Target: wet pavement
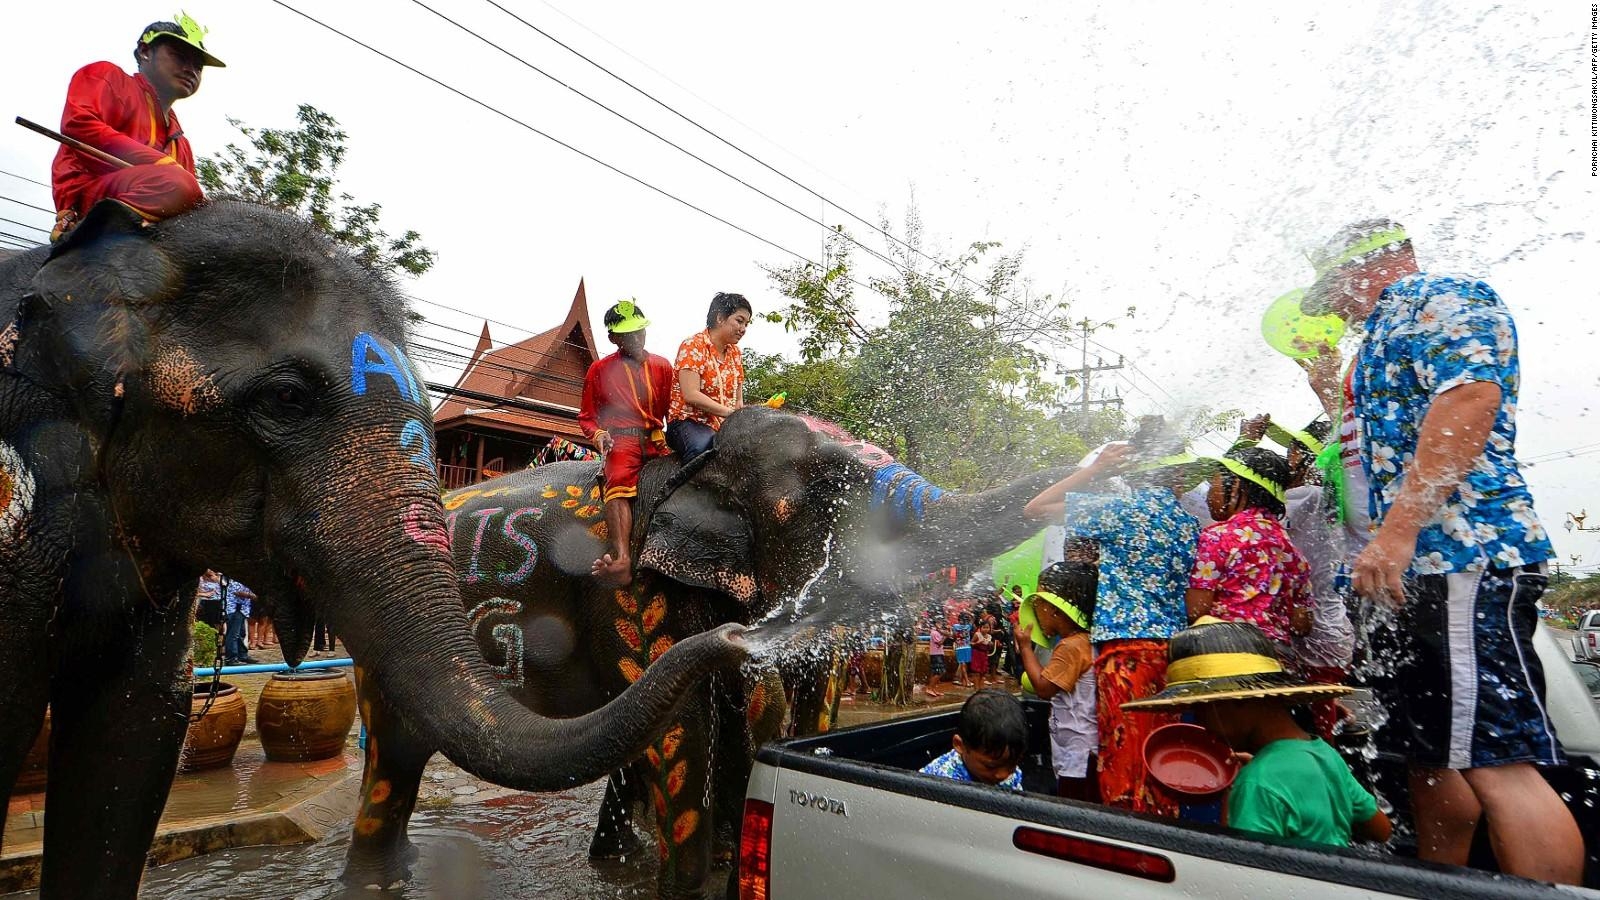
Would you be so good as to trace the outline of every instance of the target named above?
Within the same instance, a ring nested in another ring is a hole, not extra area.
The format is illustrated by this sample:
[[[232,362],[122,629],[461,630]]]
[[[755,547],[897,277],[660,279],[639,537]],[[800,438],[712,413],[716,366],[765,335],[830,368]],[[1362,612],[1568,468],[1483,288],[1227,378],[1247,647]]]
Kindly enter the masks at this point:
[[[313,763],[267,763],[255,732],[255,704],[270,675],[225,676],[243,693],[250,711],[244,740],[232,766],[176,778],[151,858],[164,863],[150,868],[140,894],[146,898],[228,898],[232,900],[278,900],[373,895],[360,887],[348,889],[338,881],[348,844],[362,765],[354,731],[341,757]],[[409,834],[420,851],[410,883],[383,896],[402,898],[599,897],[642,898],[655,896],[655,855],[648,831],[640,830],[642,853],[625,861],[593,865],[586,855],[604,784],[597,783],[550,794],[525,794],[477,780],[438,755],[428,764]],[[848,696],[840,703],[839,728],[958,706],[973,689],[942,684],[943,698],[929,701],[919,687],[911,704],[899,707],[874,703],[869,695]],[[43,794],[11,798],[4,841],[6,858],[37,852],[43,835]],[[251,652],[260,663],[282,661],[274,647]],[[1014,680],[992,685],[1015,691]],[[27,899],[36,893],[6,895]]]

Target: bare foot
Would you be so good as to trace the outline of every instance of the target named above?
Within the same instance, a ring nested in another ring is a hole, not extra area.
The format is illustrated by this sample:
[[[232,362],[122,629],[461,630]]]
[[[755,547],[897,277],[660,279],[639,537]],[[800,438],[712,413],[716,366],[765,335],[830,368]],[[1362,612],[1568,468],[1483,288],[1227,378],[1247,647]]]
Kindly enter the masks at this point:
[[[631,560],[627,557],[614,557],[609,552],[595,561],[591,567],[591,575],[605,585],[615,587],[621,587],[631,583]]]

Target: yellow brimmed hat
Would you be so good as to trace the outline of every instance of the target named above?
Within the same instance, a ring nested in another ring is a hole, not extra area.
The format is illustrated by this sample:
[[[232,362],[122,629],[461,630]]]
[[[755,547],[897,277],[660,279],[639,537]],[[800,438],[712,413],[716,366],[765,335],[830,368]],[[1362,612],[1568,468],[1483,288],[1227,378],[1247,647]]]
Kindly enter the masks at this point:
[[[605,320],[607,331],[614,334],[624,334],[638,331],[647,327],[649,322],[638,308],[635,301],[631,299],[620,301],[612,306],[605,315]]]
[[[1019,605],[1018,614],[1018,625],[1031,627],[1031,638],[1034,643],[1041,646],[1049,646],[1050,642],[1044,636],[1039,624],[1035,606],[1036,602],[1047,602],[1059,610],[1081,628],[1089,631],[1090,621],[1088,614],[1070,601],[1056,594],[1046,591],[1037,591],[1024,598]]]
[[[147,44],[159,38],[170,38],[189,45],[201,53],[204,65],[215,67],[226,67],[226,64],[207,50],[203,41],[208,31],[185,12],[180,11],[174,21],[152,23],[142,34],[139,40],[140,45]]]
[[[1258,628],[1249,623],[1224,621],[1202,616],[1190,627],[1173,636],[1169,646],[1170,661],[1166,675],[1167,685],[1162,691],[1150,697],[1122,704],[1121,709],[1130,711],[1170,709],[1217,701],[1287,696],[1309,700],[1350,694],[1353,688],[1341,685],[1307,683],[1286,672],[1276,654],[1274,646]]]

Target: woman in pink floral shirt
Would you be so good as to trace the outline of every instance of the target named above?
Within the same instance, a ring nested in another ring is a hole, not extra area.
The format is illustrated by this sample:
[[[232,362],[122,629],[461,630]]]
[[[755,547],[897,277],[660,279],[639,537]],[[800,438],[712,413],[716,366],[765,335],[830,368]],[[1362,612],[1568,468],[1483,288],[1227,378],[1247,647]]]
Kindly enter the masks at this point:
[[[1254,624],[1286,652],[1294,636],[1307,634],[1311,625],[1312,597],[1309,565],[1291,541],[1280,520],[1285,511],[1283,486],[1289,478],[1287,462],[1278,454],[1260,447],[1234,450],[1221,459],[1207,498],[1212,517],[1218,521],[1201,532],[1186,599],[1191,619],[1204,615]]]

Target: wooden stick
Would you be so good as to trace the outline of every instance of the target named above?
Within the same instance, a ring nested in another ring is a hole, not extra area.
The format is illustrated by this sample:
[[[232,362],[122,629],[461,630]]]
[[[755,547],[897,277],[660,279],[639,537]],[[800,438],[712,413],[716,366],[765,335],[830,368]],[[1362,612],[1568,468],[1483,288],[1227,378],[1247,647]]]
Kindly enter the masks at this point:
[[[14,121],[23,127],[56,141],[66,146],[118,168],[131,168],[133,164],[98,149],[89,145],[31,121],[18,115]]]

